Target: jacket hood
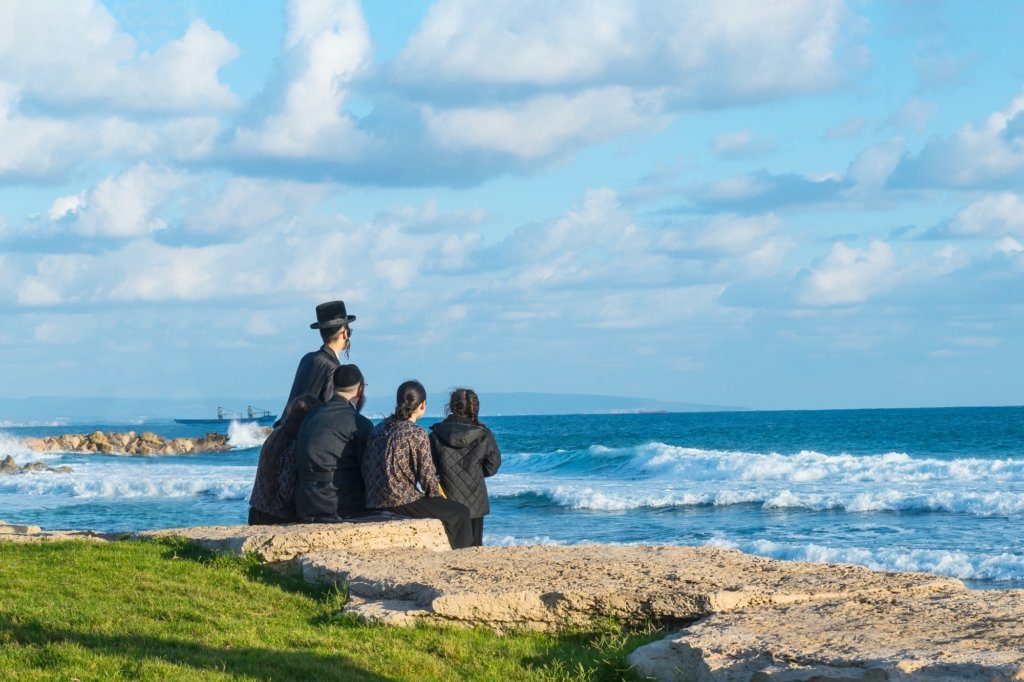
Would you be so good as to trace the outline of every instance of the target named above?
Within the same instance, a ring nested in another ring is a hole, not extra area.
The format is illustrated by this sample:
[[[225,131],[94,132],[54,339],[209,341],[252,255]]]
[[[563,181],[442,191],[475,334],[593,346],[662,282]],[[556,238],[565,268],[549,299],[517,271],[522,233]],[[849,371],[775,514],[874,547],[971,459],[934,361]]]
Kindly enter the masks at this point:
[[[442,443],[455,448],[462,449],[467,447],[484,438],[488,431],[487,427],[464,421],[449,418],[443,421],[433,424],[430,428]]]

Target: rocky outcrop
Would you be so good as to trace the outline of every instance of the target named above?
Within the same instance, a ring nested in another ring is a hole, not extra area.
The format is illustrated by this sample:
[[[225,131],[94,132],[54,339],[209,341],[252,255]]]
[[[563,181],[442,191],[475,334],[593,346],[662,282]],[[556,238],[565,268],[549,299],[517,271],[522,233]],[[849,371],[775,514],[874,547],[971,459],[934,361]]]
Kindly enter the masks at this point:
[[[188,454],[216,451],[225,451],[230,449],[226,435],[211,432],[200,438],[184,438],[166,439],[151,432],[143,432],[139,434],[133,431],[108,433],[97,431],[90,434],[71,434],[24,439],[25,446],[35,451],[54,451],[76,453],[98,453],[142,456]]]
[[[72,473],[73,469],[71,467],[64,465],[56,467],[51,467],[39,462],[32,462],[22,466],[17,465],[12,456],[6,455],[0,462],[0,475],[10,475],[34,472]]]
[[[882,574],[858,567],[784,563],[719,548],[610,546],[588,545],[565,547],[483,547],[431,555],[399,550],[341,554],[326,552],[310,553],[299,559],[310,582],[346,582],[354,599],[350,609],[371,619],[394,624],[408,624],[418,620],[483,626],[499,629],[558,629],[566,627],[589,627],[610,616],[630,626],[650,621],[675,623],[691,621],[718,612],[867,595],[926,595],[963,588],[959,581],[925,574]]]
[[[134,533],[131,537],[141,539],[171,536],[189,539],[212,551],[235,555],[254,554],[265,562],[289,561],[311,552],[346,554],[352,552],[377,551],[392,548],[407,548],[418,554],[451,550],[440,521],[404,519],[384,522],[356,521],[341,523],[298,524],[275,526],[219,526],[155,530]]]
[[[844,598],[715,614],[666,639],[637,649],[628,659],[637,672],[658,680],[724,682],[755,680],[759,682],[902,681],[926,682],[1024,680],[1024,591],[949,589],[926,595],[848,595]]]

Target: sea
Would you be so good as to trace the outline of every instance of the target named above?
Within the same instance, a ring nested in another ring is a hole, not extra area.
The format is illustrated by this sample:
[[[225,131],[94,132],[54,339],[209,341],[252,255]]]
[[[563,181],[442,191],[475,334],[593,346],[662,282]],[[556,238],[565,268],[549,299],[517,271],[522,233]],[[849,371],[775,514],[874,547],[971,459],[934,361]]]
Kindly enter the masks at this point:
[[[661,544],[727,547],[775,559],[856,564],[880,570],[922,571],[959,578],[978,590],[1024,587],[1024,407],[974,407],[966,408],[811,411],[764,411],[484,417],[503,451],[502,469],[488,481],[492,510],[485,522],[485,545]],[[187,456],[140,457],[31,452],[20,442],[24,437],[102,431],[151,431],[166,437],[203,435],[210,427],[179,425],[168,419],[118,423],[0,422],[0,457],[10,454],[19,465],[34,461],[71,466],[72,473],[47,472],[0,476],[0,519],[52,529],[91,529],[109,532],[200,525],[244,523],[263,432],[252,425],[233,423],[227,427],[231,451]]]

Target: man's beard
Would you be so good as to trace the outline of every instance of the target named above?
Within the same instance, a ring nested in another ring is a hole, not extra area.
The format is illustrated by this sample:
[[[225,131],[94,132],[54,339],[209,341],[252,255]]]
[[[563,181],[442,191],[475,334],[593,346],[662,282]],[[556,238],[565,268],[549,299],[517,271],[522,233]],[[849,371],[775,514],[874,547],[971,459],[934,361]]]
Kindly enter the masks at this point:
[[[361,412],[366,402],[366,398],[365,394],[362,393],[356,398],[355,405],[357,412]]]

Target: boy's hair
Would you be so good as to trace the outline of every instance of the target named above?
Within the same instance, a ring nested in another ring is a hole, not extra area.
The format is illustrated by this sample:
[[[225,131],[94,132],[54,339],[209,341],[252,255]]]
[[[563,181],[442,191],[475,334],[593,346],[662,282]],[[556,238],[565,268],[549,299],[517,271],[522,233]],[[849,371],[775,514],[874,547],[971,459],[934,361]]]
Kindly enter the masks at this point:
[[[449,403],[445,411],[450,415],[469,420],[476,424],[480,424],[479,419],[479,400],[477,395],[472,389],[464,388],[456,388],[451,393]]]

